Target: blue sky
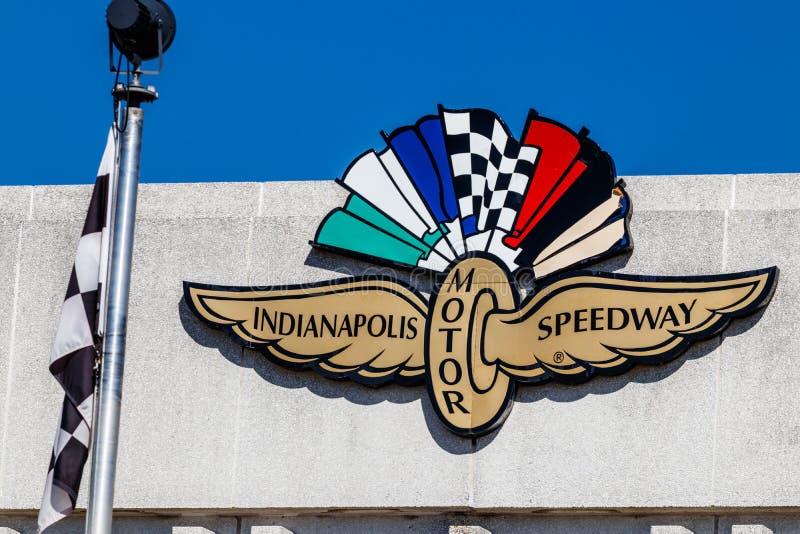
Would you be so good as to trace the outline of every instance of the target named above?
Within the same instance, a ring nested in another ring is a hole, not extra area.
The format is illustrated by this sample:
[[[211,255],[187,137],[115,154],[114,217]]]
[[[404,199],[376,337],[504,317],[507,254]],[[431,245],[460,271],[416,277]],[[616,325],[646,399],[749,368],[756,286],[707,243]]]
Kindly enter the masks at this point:
[[[158,87],[162,99],[146,108],[142,177],[143,182],[333,179],[363,150],[381,146],[380,130],[390,131],[435,111],[439,102],[450,108],[483,107],[495,110],[518,136],[529,107],[576,129],[583,125],[614,158],[619,175],[709,173],[800,172],[800,71],[799,67],[800,4],[793,2],[624,2],[602,1],[542,2],[433,1],[375,2],[301,2],[170,0],[178,20],[178,32],[162,75],[145,80]],[[0,39],[3,62],[0,184],[93,183],[112,111],[104,16],[106,1],[81,0],[73,2],[8,2],[3,6],[6,23]]]

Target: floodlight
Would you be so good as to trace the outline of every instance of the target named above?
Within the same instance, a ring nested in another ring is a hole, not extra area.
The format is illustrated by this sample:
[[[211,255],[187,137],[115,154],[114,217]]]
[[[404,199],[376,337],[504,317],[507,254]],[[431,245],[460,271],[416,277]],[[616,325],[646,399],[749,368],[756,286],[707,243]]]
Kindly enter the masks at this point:
[[[110,40],[117,48],[123,54],[138,68],[142,61],[160,58],[173,42],[176,30],[176,20],[174,14],[167,4],[161,0],[113,0],[109,5],[106,11],[106,17]]]

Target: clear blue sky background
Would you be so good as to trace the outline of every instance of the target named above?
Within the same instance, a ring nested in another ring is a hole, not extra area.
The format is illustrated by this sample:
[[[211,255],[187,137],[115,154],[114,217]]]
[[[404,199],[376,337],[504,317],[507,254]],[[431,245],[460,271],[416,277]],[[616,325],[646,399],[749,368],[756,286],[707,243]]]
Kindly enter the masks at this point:
[[[800,68],[800,2],[629,1],[497,2],[482,1],[306,2],[170,0],[178,18],[178,33],[162,75],[145,80],[158,86],[162,99],[146,108],[142,182],[308,179],[335,179],[362,150],[381,146],[380,129],[391,130],[436,110],[437,102],[451,108],[484,107],[495,110],[519,136],[529,106],[576,129],[583,124],[614,158],[620,175],[647,174],[800,172]],[[112,115],[104,17],[107,1],[4,2],[0,46],[3,68],[0,184],[92,183]]]

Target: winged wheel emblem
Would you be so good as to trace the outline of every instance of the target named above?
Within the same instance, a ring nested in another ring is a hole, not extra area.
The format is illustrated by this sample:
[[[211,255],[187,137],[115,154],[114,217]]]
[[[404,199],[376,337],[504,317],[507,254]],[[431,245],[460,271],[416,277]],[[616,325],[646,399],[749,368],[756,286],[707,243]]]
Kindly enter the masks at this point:
[[[776,268],[711,277],[646,277],[578,272],[552,281],[519,303],[519,297],[506,269],[489,257],[472,257],[453,265],[429,303],[417,291],[399,282],[385,279],[344,279],[317,285],[246,289],[185,283],[185,299],[193,311],[208,324],[223,329],[248,348],[257,349],[275,363],[294,369],[311,369],[331,378],[348,379],[373,387],[393,382],[409,386],[425,384],[438,415],[448,428],[462,436],[478,436],[496,429],[510,412],[517,383],[541,383],[552,380],[575,384],[597,375],[619,374],[638,364],[659,364],[677,357],[693,342],[715,335],[733,318],[751,313],[768,302],[777,274]]]
[[[496,114],[484,109],[449,110],[440,106],[438,113],[384,135],[386,147],[360,154],[337,182],[349,193],[346,202],[322,219],[312,243],[314,247],[390,265],[434,272],[440,281],[429,300],[413,288],[395,279],[366,277],[335,280],[319,284],[253,288],[226,287],[184,282],[185,303],[207,324],[222,329],[246,347],[258,350],[274,363],[293,369],[310,369],[334,379],[347,379],[370,386],[397,383],[408,386],[425,385],[436,412],[446,427],[461,436],[478,436],[495,430],[510,413],[517,385],[557,381],[574,384],[599,375],[619,374],[638,364],[660,364],[675,358],[696,341],[718,334],[734,318],[748,314],[769,303],[777,280],[777,267],[740,273],[695,277],[630,276],[577,270],[590,263],[632,250],[629,222],[633,208],[623,182],[616,177],[612,158],[590,139],[585,128],[576,132],[531,110],[519,141]],[[529,271],[537,282],[536,290],[521,302],[514,276]]]

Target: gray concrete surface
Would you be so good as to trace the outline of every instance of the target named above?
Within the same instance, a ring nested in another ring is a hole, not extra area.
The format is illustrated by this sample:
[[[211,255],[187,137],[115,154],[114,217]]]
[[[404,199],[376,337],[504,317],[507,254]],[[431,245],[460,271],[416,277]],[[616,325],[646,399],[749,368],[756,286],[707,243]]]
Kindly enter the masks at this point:
[[[310,249],[308,245],[322,216],[343,202],[345,194],[331,182],[142,185],[136,238],[116,502],[121,510],[194,511],[221,523],[176,525],[228,532],[227,528],[278,526],[297,532],[320,532],[326,516],[259,523],[246,515],[230,524],[223,516],[234,511],[336,509],[491,511],[532,512],[623,509],[622,518],[605,517],[605,531],[646,531],[661,526],[697,532],[731,532],[740,527],[714,511],[718,506],[754,516],[772,509],[784,522],[762,523],[777,532],[800,528],[793,511],[800,506],[800,371],[794,362],[800,353],[797,301],[800,290],[800,175],[625,177],[635,207],[631,225],[636,249],[630,257],[610,259],[598,269],[643,274],[711,274],[779,265],[781,273],[775,298],[764,314],[734,324],[724,335],[698,345],[674,362],[576,386],[521,386],[511,415],[501,430],[475,441],[456,437],[439,424],[423,388],[388,387],[376,390],[279,368],[199,323],[181,300],[183,280],[231,285],[295,283],[329,279],[376,269],[370,264]],[[38,508],[61,397],[58,387],[47,372],[47,358],[90,190],[88,186],[0,188],[0,527],[30,529],[31,512]],[[477,525],[494,532],[536,531],[561,533],[592,524],[590,519],[492,515],[484,522],[454,521],[440,514],[412,519],[384,519],[388,524],[421,530]],[[628,515],[637,510],[687,510],[666,524]],[[342,518],[343,525],[367,526],[383,524],[364,518]],[[153,533],[175,525],[153,522]]]

